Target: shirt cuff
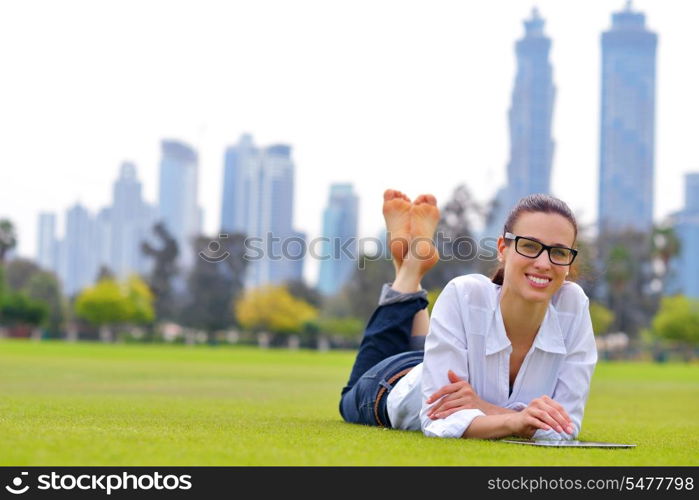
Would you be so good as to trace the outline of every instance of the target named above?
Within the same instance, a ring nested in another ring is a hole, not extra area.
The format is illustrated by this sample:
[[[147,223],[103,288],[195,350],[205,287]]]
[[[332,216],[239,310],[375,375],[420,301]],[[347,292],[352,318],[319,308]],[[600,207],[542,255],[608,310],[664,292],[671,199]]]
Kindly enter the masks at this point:
[[[454,413],[445,418],[434,420],[428,423],[423,430],[424,435],[428,437],[457,438],[461,438],[473,420],[477,417],[486,415],[478,409],[465,409]]]
[[[404,302],[418,298],[423,298],[427,299],[427,290],[420,290],[416,292],[408,293],[399,292],[390,287],[392,283],[383,284],[378,304],[380,306],[396,303]]]

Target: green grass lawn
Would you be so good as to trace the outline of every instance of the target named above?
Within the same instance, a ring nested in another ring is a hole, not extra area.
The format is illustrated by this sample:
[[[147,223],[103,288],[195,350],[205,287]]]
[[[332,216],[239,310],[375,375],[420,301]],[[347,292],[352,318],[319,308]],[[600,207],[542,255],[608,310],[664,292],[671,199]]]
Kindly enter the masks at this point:
[[[429,439],[419,433],[380,429],[343,423],[338,413],[338,396],[353,361],[353,353],[271,350],[253,348],[78,344],[0,340],[0,465],[508,465],[699,465],[699,364],[600,363],[596,370],[580,439],[636,443],[636,449],[566,449],[532,448],[492,441]]]

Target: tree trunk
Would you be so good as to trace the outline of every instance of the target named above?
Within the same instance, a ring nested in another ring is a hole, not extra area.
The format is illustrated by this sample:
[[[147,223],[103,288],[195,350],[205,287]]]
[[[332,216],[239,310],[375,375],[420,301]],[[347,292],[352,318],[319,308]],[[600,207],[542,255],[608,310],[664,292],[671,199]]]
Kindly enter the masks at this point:
[[[258,332],[257,335],[258,346],[261,348],[265,349],[269,348],[271,341],[271,335],[267,332]]]
[[[295,334],[291,334],[288,338],[288,343],[287,345],[289,350],[298,350],[300,346],[300,338],[299,336]]]
[[[102,325],[99,329],[99,336],[101,341],[105,343],[109,343],[113,342],[113,333],[110,326],[106,325]]]
[[[79,334],[75,324],[71,323],[69,323],[67,327],[66,334],[66,341],[71,342],[75,342],[79,340]]]
[[[35,341],[40,341],[42,338],[43,334],[42,330],[38,327],[32,328],[31,339]]]
[[[329,350],[330,348],[330,342],[328,338],[324,335],[319,334],[317,338],[317,350],[320,351],[325,352]]]

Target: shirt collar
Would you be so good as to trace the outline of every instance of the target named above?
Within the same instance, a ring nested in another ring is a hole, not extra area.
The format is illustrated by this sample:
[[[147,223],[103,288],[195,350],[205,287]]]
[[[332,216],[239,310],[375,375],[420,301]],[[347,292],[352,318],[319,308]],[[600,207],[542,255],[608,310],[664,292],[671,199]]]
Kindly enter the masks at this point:
[[[541,350],[553,353],[562,354],[567,354],[557,312],[550,302],[547,311],[533,344],[533,346]],[[501,351],[511,346],[511,342],[507,336],[500,308],[500,289],[495,298],[496,303],[489,330],[487,336],[485,350],[487,355]]]

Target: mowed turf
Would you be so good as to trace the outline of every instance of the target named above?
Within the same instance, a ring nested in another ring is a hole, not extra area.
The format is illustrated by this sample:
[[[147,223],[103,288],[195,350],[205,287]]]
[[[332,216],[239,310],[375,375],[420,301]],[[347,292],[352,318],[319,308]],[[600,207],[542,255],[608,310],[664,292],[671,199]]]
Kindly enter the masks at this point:
[[[353,353],[273,350],[237,347],[78,344],[0,340],[0,465],[469,465],[699,465],[699,364],[600,363],[596,370],[580,438],[586,440],[636,443],[636,449],[559,449],[527,447],[492,441],[424,438],[419,432],[406,432],[345,424],[338,415],[338,398],[353,361]]]

